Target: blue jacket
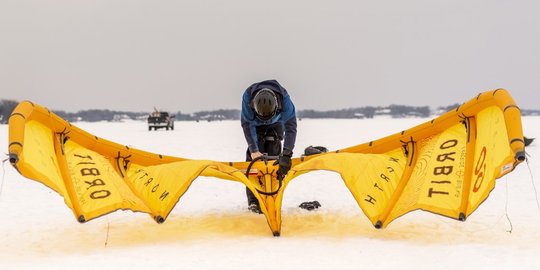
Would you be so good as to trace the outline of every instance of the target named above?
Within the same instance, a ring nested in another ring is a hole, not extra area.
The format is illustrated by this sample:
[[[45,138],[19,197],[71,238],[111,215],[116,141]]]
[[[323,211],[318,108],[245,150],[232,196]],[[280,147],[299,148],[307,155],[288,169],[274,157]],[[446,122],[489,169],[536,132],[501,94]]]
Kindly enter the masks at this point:
[[[248,146],[251,153],[259,151],[256,128],[269,128],[280,124],[285,133],[284,136],[284,143],[283,147],[292,151],[295,144],[297,130],[297,126],[295,108],[293,103],[285,88],[284,88],[275,80],[266,80],[252,85],[245,90],[242,100],[242,104],[241,123]],[[262,121],[255,116],[255,112],[251,106],[251,102],[256,92],[264,87],[272,90],[278,95],[278,102],[281,102],[281,110],[272,118],[266,121]]]

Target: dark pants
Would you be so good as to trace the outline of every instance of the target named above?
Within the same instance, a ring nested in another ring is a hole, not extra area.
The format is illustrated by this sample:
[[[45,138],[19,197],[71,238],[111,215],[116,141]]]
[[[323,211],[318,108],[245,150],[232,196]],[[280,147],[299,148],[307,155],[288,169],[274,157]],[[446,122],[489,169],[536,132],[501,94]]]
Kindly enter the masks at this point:
[[[270,156],[276,156],[281,154],[282,148],[281,140],[283,140],[283,130],[281,126],[276,126],[274,127],[257,127],[258,146],[261,153],[266,154]],[[254,203],[258,204],[258,201],[252,192],[246,187],[246,192],[248,201],[248,205]],[[246,152],[246,161],[252,161],[251,154],[248,147],[248,149]]]

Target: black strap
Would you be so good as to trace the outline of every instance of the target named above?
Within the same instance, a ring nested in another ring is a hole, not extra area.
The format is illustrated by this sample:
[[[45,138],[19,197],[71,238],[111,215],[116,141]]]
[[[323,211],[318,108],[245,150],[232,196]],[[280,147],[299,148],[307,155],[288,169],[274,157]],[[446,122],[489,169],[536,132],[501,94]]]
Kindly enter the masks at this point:
[[[278,156],[269,156],[264,154],[264,155],[258,157],[252,160],[248,166],[245,174],[246,178],[249,178],[249,173],[253,164],[258,161],[262,160],[267,164],[269,159],[270,160],[276,160],[280,157]],[[271,192],[267,192],[259,190],[260,189],[255,188],[258,193],[263,195],[270,196],[276,195],[279,191],[282,186],[282,179],[278,179],[278,187],[275,191]]]

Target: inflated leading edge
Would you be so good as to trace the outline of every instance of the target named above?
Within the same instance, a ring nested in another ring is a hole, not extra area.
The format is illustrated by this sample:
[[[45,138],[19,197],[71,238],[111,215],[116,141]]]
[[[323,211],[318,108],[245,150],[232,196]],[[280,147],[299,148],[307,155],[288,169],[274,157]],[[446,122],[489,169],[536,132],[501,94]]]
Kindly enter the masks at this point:
[[[246,174],[249,162],[220,162],[208,160],[192,160],[155,154],[127,147],[92,135],[70,124],[45,108],[27,101],[20,103],[9,118],[9,154],[11,164],[25,177],[41,182],[62,195],[80,223],[120,209],[149,213],[158,223],[163,222],[197,176],[209,176],[241,182],[254,192],[261,204],[261,208],[274,235],[281,235],[281,205],[284,189],[295,176],[314,170],[331,170],[339,173],[361,208],[376,228],[382,228],[398,217],[417,208],[464,221],[487,197],[494,187],[496,179],[512,171],[525,157],[520,111],[506,90],[499,89],[483,93],[457,108],[427,123],[375,141],[324,154],[293,159],[293,167],[282,183],[277,180],[272,162],[255,162]]]

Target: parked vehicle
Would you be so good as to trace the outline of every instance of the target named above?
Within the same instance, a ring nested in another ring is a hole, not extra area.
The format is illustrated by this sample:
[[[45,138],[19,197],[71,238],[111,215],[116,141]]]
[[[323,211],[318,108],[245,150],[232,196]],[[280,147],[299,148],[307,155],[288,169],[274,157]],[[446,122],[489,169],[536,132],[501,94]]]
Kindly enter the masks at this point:
[[[164,112],[158,111],[155,107],[153,112],[149,115],[147,120],[148,124],[148,130],[151,131],[152,129],[157,130],[163,128],[167,130],[174,130],[174,115],[170,116],[168,112]]]

